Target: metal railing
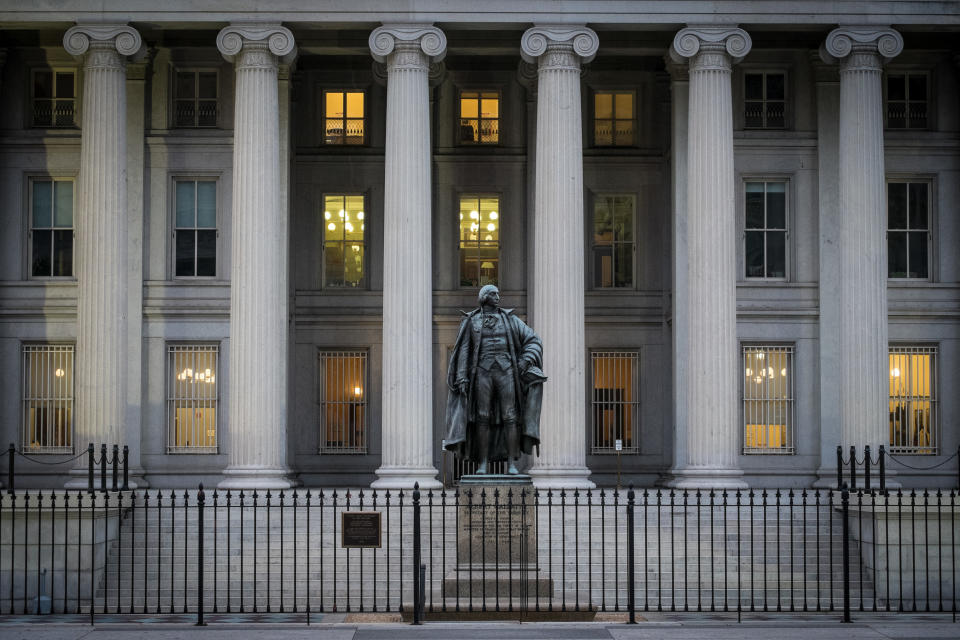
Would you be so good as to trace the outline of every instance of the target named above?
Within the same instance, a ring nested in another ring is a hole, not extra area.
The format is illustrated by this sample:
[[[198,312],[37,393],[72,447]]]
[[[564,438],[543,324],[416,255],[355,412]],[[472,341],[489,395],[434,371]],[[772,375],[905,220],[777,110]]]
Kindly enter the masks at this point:
[[[129,446],[123,445],[121,458],[119,445],[112,444],[112,454],[108,457],[106,444],[101,444],[99,457],[96,456],[93,443],[89,443],[87,449],[81,453],[65,460],[48,461],[39,459],[26,454],[22,451],[18,451],[14,443],[9,443],[8,454],[7,483],[6,488],[9,493],[14,492],[16,479],[16,460],[18,456],[33,463],[46,466],[56,466],[70,463],[82,457],[87,456],[87,491],[95,491],[95,469],[99,467],[100,473],[99,491],[108,491],[107,478],[109,465],[111,480],[109,490],[114,491],[127,491],[129,486]],[[120,476],[122,463],[122,484],[120,484]]]

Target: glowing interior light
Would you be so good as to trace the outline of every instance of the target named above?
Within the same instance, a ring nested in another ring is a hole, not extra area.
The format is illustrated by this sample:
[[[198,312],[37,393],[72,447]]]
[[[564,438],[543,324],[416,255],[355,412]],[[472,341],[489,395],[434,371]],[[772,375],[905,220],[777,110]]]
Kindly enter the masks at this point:
[[[497,220],[498,218],[498,213],[495,211],[491,211],[489,214],[489,218],[492,220]]]
[[[773,378],[775,374],[775,373],[772,367],[769,367],[767,370],[768,376],[771,378]]]
[[[757,359],[762,360],[764,359],[764,353],[762,352],[758,352],[756,355]]]
[[[347,222],[345,224],[345,228],[347,232],[353,232],[354,228],[352,224],[353,223]]]
[[[492,235],[489,235],[489,234],[484,237],[485,241],[492,241],[493,239]]]
[[[337,230],[336,229],[336,227],[335,223],[331,222],[328,225],[328,230],[333,231]]]
[[[356,387],[354,387],[354,393],[357,397],[358,396],[362,395],[362,388],[358,386]]]
[[[478,211],[475,210],[470,212],[470,217],[475,220],[479,219],[479,215]]]
[[[55,376],[59,378],[59,377],[63,377],[65,374],[64,370],[61,368],[57,368],[55,372]]]
[[[747,368],[745,372],[746,377],[750,377],[753,376],[753,371],[751,368]]]
[[[211,374],[211,370],[209,369],[205,369],[205,374],[208,378]]]
[[[341,209],[338,214],[341,219],[343,219],[345,214],[345,210]]]
[[[363,231],[365,227],[365,226],[362,222],[361,227],[361,231]]]
[[[325,211],[324,214],[324,216],[325,220],[329,220],[331,217],[331,215],[329,211]]]
[[[782,368],[781,371],[781,376],[786,378],[787,372],[786,368]]]
[[[899,377],[901,372],[900,372],[899,368],[896,367],[891,370],[891,377]]]
[[[356,216],[358,220],[363,220],[364,218],[364,212],[362,211],[358,211],[360,212],[357,212]]]
[[[758,376],[754,378],[754,380],[756,384],[760,384],[762,380],[762,378]]]
[[[492,232],[496,229],[496,225],[492,222],[487,225],[487,230]]]
[[[353,246],[351,247],[353,251],[354,252],[358,253],[360,249],[359,246],[355,245],[351,245]]]
[[[472,223],[470,227],[470,230],[474,232],[475,232],[478,230],[479,226],[477,223]]]

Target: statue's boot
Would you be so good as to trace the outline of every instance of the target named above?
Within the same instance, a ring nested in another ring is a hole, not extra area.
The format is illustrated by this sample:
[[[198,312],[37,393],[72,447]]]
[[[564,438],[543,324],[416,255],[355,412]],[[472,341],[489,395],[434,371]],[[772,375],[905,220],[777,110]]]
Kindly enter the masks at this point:
[[[516,422],[512,420],[507,420],[503,426],[506,431],[507,445],[509,460],[508,474],[515,475],[519,474],[516,464],[519,460],[520,453],[519,448],[519,437]]]
[[[476,471],[476,475],[485,475],[487,471],[489,452],[489,434],[490,430],[488,421],[478,421],[476,427],[481,459]]]

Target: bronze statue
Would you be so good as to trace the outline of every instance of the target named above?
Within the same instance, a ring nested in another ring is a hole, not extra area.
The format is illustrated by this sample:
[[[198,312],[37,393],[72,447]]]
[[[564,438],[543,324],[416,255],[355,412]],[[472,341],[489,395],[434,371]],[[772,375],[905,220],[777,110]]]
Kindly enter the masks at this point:
[[[518,474],[517,465],[521,452],[530,454],[540,443],[539,423],[543,383],[546,379],[542,370],[542,342],[535,332],[508,309],[499,308],[500,296],[497,287],[487,284],[479,292],[479,307],[466,315],[461,324],[448,369],[448,394],[446,420],[448,432],[444,447],[460,457],[478,462],[477,474],[487,474],[489,461],[508,460],[510,474]]]

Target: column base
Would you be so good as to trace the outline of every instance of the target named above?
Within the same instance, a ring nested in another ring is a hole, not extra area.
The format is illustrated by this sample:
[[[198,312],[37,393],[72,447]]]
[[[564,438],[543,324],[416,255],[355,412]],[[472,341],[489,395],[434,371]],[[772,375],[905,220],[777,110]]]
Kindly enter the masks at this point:
[[[736,469],[725,469],[721,468],[711,469],[677,469],[671,470],[663,484],[667,487],[681,489],[744,489],[749,487],[743,478],[743,471]]]
[[[443,485],[436,477],[438,473],[436,469],[431,466],[427,467],[402,467],[394,466],[388,467],[384,466],[379,468],[375,472],[378,478],[369,486],[374,489],[413,489],[415,484],[419,484],[419,489],[442,489]]]
[[[247,467],[234,467],[230,466],[223,470],[224,479],[216,485],[218,489],[288,489],[298,486],[297,481],[291,478],[292,470],[284,468]]]
[[[527,471],[532,479],[534,487],[538,489],[592,489],[597,487],[589,478],[591,471],[585,467],[565,467],[539,468],[535,467]]]

